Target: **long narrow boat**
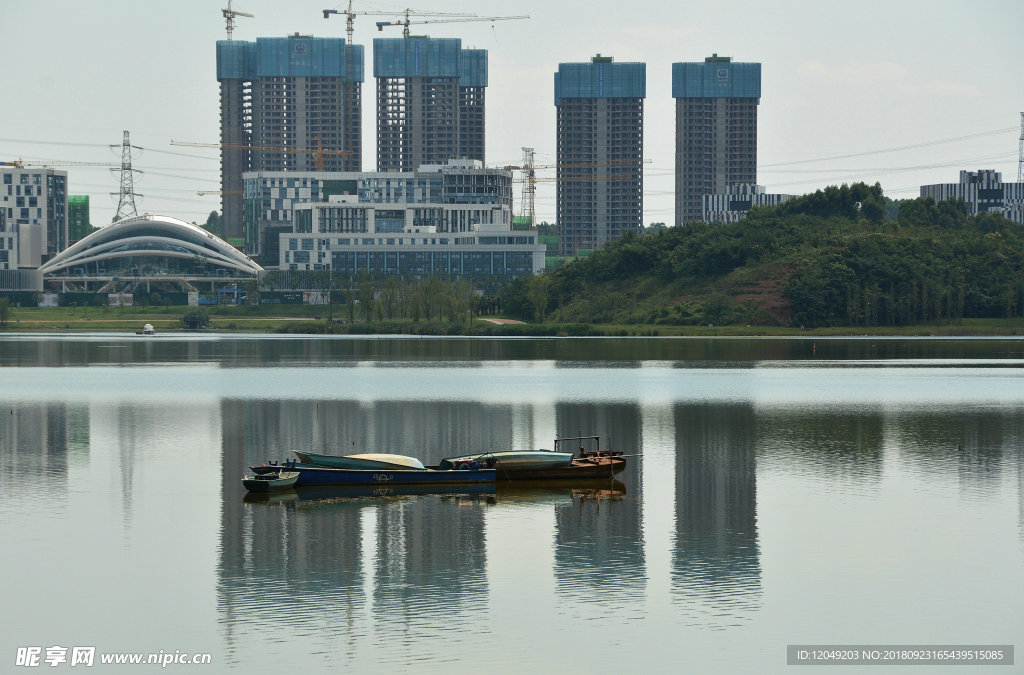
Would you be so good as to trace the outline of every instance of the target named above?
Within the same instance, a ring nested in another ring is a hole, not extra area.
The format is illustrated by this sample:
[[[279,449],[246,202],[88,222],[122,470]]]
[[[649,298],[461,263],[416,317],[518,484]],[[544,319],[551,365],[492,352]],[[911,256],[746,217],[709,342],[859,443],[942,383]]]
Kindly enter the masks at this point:
[[[319,454],[297,451],[293,451],[300,461],[304,464],[343,469],[382,470],[401,471],[413,469],[425,469],[423,463],[417,458],[395,454],[373,453],[345,455],[346,456]]]
[[[381,486],[398,485],[494,483],[496,473],[494,469],[480,469],[458,470],[411,469],[398,471],[379,470],[340,469],[296,463],[290,461],[283,464],[276,463],[251,466],[250,468],[256,475],[283,470],[298,472],[297,487],[313,485],[376,485]]]
[[[464,456],[442,460],[437,469],[466,467],[471,469],[478,467],[495,468],[498,481],[505,480],[585,479],[610,477],[622,472],[627,464],[622,451],[601,449],[599,436],[579,436],[554,439],[555,450],[519,451],[505,451]],[[573,452],[563,449],[574,443],[577,447]]]
[[[626,466],[626,460],[620,456],[607,456],[574,458],[569,465],[565,466],[544,469],[526,468],[495,468],[497,481],[508,480],[540,480],[563,479],[588,479],[610,477],[622,472]]]
[[[474,462],[479,465],[497,469],[499,473],[503,470],[544,470],[565,467],[569,466],[574,456],[574,452],[561,452],[543,449],[523,451],[516,450],[508,451],[497,451],[458,456],[442,459],[438,465],[439,469],[450,469],[459,468],[463,466],[471,467]]]

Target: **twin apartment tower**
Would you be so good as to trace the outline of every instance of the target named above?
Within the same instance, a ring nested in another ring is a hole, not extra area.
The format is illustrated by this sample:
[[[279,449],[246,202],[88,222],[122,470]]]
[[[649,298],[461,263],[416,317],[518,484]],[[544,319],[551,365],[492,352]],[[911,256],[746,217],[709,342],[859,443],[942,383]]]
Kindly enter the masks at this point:
[[[362,45],[347,46],[341,38],[315,38],[298,34],[282,38],[217,42],[217,77],[220,84],[223,216],[229,239],[242,238],[242,173],[249,171],[362,171],[362,83],[364,79],[364,51]],[[576,255],[643,226],[643,104],[646,97],[646,65],[616,61],[599,55],[586,63],[561,63],[555,76],[554,100],[557,111],[557,214],[563,255]],[[374,74],[377,84],[377,172],[413,171],[425,164],[442,164],[451,159],[485,160],[485,93],[488,82],[487,50],[463,49],[458,38],[405,37],[373,40]],[[701,63],[673,63],[672,93],[676,100],[676,224],[700,220],[702,195],[725,192],[727,185],[756,182],[756,117],[760,94],[760,63],[737,63],[716,55]]]

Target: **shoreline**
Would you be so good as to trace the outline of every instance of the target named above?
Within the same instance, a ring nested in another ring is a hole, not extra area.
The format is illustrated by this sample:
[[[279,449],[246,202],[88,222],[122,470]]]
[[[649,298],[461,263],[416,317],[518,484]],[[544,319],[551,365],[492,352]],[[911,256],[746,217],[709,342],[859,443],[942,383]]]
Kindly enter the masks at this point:
[[[375,336],[404,335],[420,337],[625,337],[756,338],[760,337],[799,338],[827,337],[842,338],[882,337],[889,338],[936,337],[953,338],[978,337],[1013,339],[1024,338],[1019,329],[996,325],[989,322],[967,321],[959,325],[886,327],[824,327],[811,329],[771,326],[689,326],[495,323],[486,319],[475,319],[470,325],[426,324],[368,324],[329,323],[323,319],[290,317],[262,317],[249,319],[237,317],[211,317],[210,325],[200,330],[184,329],[179,320],[152,318],[145,321],[121,319],[19,320],[7,322],[0,334],[35,334],[70,335],[85,333],[137,334],[145,323],[151,323],[159,335],[236,334],[347,336]]]

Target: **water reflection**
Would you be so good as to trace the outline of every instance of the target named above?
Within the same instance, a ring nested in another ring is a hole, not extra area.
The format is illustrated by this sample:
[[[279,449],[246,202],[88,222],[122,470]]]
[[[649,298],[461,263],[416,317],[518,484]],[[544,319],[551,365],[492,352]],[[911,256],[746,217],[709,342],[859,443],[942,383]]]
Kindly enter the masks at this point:
[[[887,437],[886,416],[880,408],[818,407],[805,406],[792,408],[768,407],[758,410],[756,432],[757,444],[765,460],[787,471],[826,477],[841,481],[856,481],[870,489],[876,486],[882,474],[884,453]]]
[[[555,560],[549,569],[559,593],[618,602],[620,609],[635,611],[645,584],[640,498],[631,498],[625,484],[640,493],[635,466],[616,479],[531,484],[503,482],[491,487],[493,494],[420,495],[432,488],[415,489],[382,496],[339,488],[301,489],[265,497],[243,496],[239,478],[246,464],[284,455],[285,448],[314,447],[326,452],[339,452],[339,447],[384,448],[434,461],[458,448],[512,448],[514,440],[588,431],[608,437],[614,431],[616,448],[639,448],[640,429],[638,405],[557,404],[552,417],[546,406],[486,405],[470,402],[249,401],[222,401],[223,488],[219,601],[227,635],[255,621],[299,634],[315,631],[349,641],[374,634],[415,635],[429,627],[451,636],[474,635],[498,580],[491,577],[495,553],[491,539],[552,538]],[[544,509],[553,515],[548,531],[506,531],[500,514],[507,510]],[[283,582],[294,609],[262,618],[273,604],[284,600]],[[336,625],[322,626],[322,614],[335,612],[335,604],[344,608]],[[413,663],[400,659],[391,666],[410,667]]]
[[[69,455],[74,452],[88,457],[89,418],[86,406],[69,406],[62,402],[44,404],[13,401],[0,401],[0,463],[0,469],[5,477],[4,498],[23,496],[57,502],[64,501],[68,488]]]
[[[606,338],[449,338],[338,336],[295,336],[170,333],[146,337],[103,333],[58,335],[8,334],[4,336],[0,365],[47,366],[122,365],[156,363],[216,363],[223,367],[298,366],[370,362],[492,361],[615,362],[649,361],[703,363],[704,367],[755,367],[758,362],[898,361],[925,360],[991,360],[1004,361],[1024,359],[1024,340],[1017,338],[732,338],[638,337]]]
[[[747,619],[760,602],[761,588],[756,500],[756,416],[752,405],[678,405],[675,409],[676,448],[676,545],[672,571],[674,600],[697,621],[707,621],[706,607],[694,615],[692,607],[707,604],[712,608],[714,619],[719,625],[729,625]]]
[[[512,447],[514,406],[488,405],[475,402],[426,402],[331,400],[230,401],[222,403],[224,417],[234,420],[232,432],[239,437],[226,444],[224,471],[237,475],[249,465],[270,460],[294,459],[293,450],[327,454],[344,454],[348,452],[387,452],[414,456],[429,464],[451,455],[455,449],[484,451]]]
[[[973,494],[981,497],[992,494],[1000,483],[1008,461],[1020,461],[1005,454],[1012,449],[1024,448],[1024,420],[1019,411],[950,409],[952,410],[901,411],[893,415],[894,439],[901,449],[901,460],[912,464],[916,471],[940,479],[958,476],[960,490],[965,494]]]
[[[946,369],[939,375],[899,368],[710,368],[707,364],[756,365],[747,357],[792,352],[807,360],[881,351],[903,357],[900,342],[743,344],[718,341],[656,342],[518,341],[475,345],[455,364],[456,343],[281,340],[180,340],[116,345],[117,339],[87,339],[3,351],[0,361],[35,351],[33,366],[10,373],[22,400],[8,396],[0,438],[0,532],[28,553],[4,559],[3,573],[38,583],[10,589],[12,606],[27,608],[0,633],[29,645],[53,625],[98,627],[107,647],[157,634],[192,649],[208,640],[217,660],[242,669],[370,670],[469,669],[469,657],[487,645],[530,642],[529,654],[505,652],[493,662],[496,670],[658,667],[660,651],[683,654],[677,643],[718,645],[694,659],[694,670],[725,672],[726,652],[737,648],[748,667],[790,638],[774,624],[793,620],[802,631],[840,635],[871,620],[891,635],[926,601],[929,615],[919,612],[925,632],[968,623],[993,636],[1020,629],[1019,614],[1003,596],[1019,597],[1020,550],[1024,542],[1024,423],[1017,372]],[[549,446],[553,437],[598,434],[603,443],[636,455],[616,478],[575,485],[503,483],[448,495],[307,488],[264,496],[246,495],[239,480],[249,464],[290,457],[292,450],[390,450],[434,462],[458,450]],[[49,364],[134,363],[196,358],[218,366],[54,369]],[[480,363],[455,369],[401,366],[410,353],[462,367],[468,358],[522,360],[541,353],[545,361]],[[581,625],[600,637],[567,647],[566,635]],[[241,364],[314,364],[330,366],[243,371]],[[837,517],[862,537],[856,551],[833,525]],[[137,598],[171,610],[138,620]],[[1019,342],[987,343],[997,358],[1011,358]],[[197,382],[217,384],[230,394],[203,395]],[[946,348],[927,344],[909,350],[936,356]],[[677,369],[681,355],[712,359]],[[804,531],[823,535],[809,552]],[[892,516],[901,528],[869,527]],[[102,381],[102,395],[81,382]],[[566,379],[584,384],[560,390]]]
[[[641,523],[642,499],[626,499],[610,503],[599,500],[580,501],[570,506],[555,508],[555,576],[559,593],[580,597],[600,598],[612,612],[622,610],[631,602],[643,596],[646,582],[644,550]],[[562,403],[555,406],[558,437],[596,435],[609,446],[634,455],[641,446],[640,408],[636,405],[595,405]],[[627,467],[618,478],[630,485],[639,497],[643,490],[639,480],[640,473],[637,461],[627,461]]]

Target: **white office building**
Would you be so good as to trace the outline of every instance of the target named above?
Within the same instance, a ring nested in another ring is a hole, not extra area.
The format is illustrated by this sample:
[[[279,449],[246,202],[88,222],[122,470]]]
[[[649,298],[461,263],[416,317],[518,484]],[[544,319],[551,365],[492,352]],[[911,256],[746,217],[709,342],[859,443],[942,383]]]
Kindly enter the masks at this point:
[[[423,166],[415,172],[254,172],[243,175],[246,228],[264,232],[265,254],[275,254],[280,270],[328,270],[347,276],[419,276],[436,275],[463,278],[510,278],[538,273],[544,269],[545,246],[538,243],[536,231],[512,231],[511,172],[501,169],[485,169],[478,160],[451,160],[445,164]]]

